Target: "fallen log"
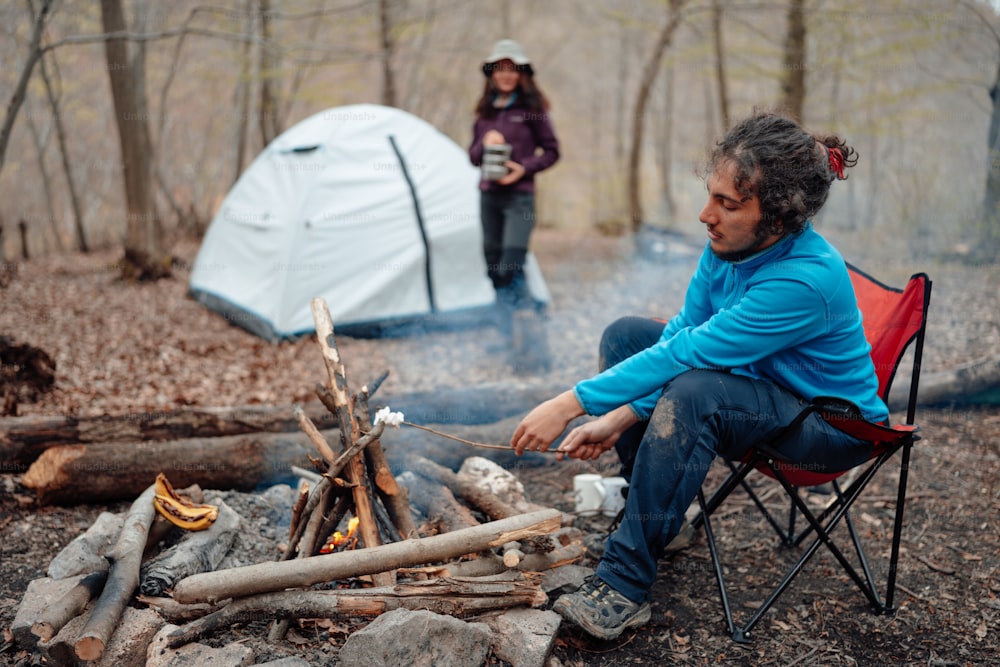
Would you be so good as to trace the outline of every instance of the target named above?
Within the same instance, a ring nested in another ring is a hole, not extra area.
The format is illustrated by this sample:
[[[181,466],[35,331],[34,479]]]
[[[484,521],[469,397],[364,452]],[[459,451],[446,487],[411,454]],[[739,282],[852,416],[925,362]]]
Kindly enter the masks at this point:
[[[334,553],[296,560],[268,562],[191,576],[178,582],[174,590],[173,598],[181,603],[210,602],[291,588],[307,587],[318,583],[388,571],[401,567],[434,563],[485,550],[527,537],[548,534],[560,528],[562,515],[558,510],[548,509],[512,517],[449,533],[362,549]]]
[[[471,578],[446,578],[367,589],[355,589],[312,591],[286,591],[260,594],[235,600],[221,609],[200,619],[193,621],[173,632],[168,639],[168,645],[173,648],[202,638],[219,628],[249,619],[337,618],[343,616],[376,616],[395,609],[426,610],[459,617],[515,606],[539,606],[548,599],[537,582],[521,573],[508,573],[495,577]]]
[[[32,416],[0,418],[0,459],[13,466],[26,468],[46,450],[55,446],[104,442],[130,445],[139,442],[234,436],[255,433],[295,433],[299,427],[291,406],[192,407],[160,412],[91,416]],[[389,405],[404,412],[413,423],[473,425],[489,424],[524,414],[539,403],[565,390],[563,385],[536,385],[525,383],[492,383],[470,387],[400,394],[382,397],[372,403],[373,409]],[[310,402],[302,408],[322,431],[337,428],[336,416],[320,404]]]
[[[198,483],[202,488],[249,491],[261,485],[289,480],[292,476],[291,467],[307,461],[312,448],[306,435],[298,434],[256,434],[160,442],[144,442],[127,445],[104,443],[63,446],[47,449],[23,476],[22,483],[35,491],[41,504],[92,503],[105,502],[135,498],[159,472],[166,472],[177,488]]]
[[[100,658],[126,606],[132,599],[139,582],[141,561],[149,530],[155,515],[153,500],[155,487],[150,485],[133,503],[128,512],[111,557],[111,565],[105,585],[74,645],[74,652],[79,659],[92,661]]]
[[[0,460],[26,466],[38,458],[48,448],[61,445],[112,442],[126,444],[144,441],[161,441],[238,435],[263,432],[292,433],[298,431],[298,423],[293,411],[295,406],[238,406],[234,407],[190,407],[160,412],[141,412],[116,415],[84,416],[32,416],[0,418]],[[336,418],[320,402],[303,405],[302,410],[323,430],[336,429]]]
[[[977,402],[977,396],[1000,387],[1000,356],[993,356],[957,366],[948,370],[922,373],[919,382],[918,404],[926,406],[950,404],[963,404]],[[890,394],[889,406],[891,410],[906,410],[909,391],[909,376],[899,376]]]

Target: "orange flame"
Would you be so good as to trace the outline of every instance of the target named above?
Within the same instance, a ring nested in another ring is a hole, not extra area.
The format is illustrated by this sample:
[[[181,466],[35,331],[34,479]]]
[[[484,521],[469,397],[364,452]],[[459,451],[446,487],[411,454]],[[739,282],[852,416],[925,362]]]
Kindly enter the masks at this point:
[[[326,545],[321,549],[321,553],[329,553],[333,551],[335,547],[341,546],[351,541],[355,534],[361,519],[357,517],[352,517],[348,523],[348,530],[345,536],[339,531],[335,531]]]

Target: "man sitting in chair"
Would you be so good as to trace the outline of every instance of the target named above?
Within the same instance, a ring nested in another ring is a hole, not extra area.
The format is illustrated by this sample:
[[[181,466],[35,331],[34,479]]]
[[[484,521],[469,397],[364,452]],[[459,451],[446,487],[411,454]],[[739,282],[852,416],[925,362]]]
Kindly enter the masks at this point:
[[[510,442],[516,453],[547,450],[575,418],[585,414],[600,417],[574,428],[558,446],[559,458],[593,459],[615,446],[630,485],[623,519],[609,538],[595,573],[578,592],[559,597],[553,609],[594,637],[608,640],[650,619],[649,593],[657,573],[657,560],[678,531],[716,455],[739,461],[753,445],[767,442],[795,419],[810,400],[818,396],[835,396],[855,403],[868,420],[884,421],[889,413],[881,399],[853,288],[842,256],[809,223],[826,201],[831,183],[857,162],[856,152],[837,136],[815,136],[781,114],[758,112],[735,126],[714,149],[709,162],[708,200],[699,216],[709,240],[687,288],[683,307],[667,324],[644,318],[622,318],[606,328],[600,346],[600,373],[536,407],[519,424]],[[783,443],[781,453],[790,462],[816,472],[846,470],[867,460],[873,445],[842,433],[813,412],[799,425],[799,436]]]

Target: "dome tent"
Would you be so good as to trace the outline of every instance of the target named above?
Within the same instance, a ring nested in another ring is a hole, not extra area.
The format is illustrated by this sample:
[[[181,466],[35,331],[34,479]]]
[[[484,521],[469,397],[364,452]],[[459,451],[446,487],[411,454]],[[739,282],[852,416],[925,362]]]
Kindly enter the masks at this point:
[[[317,296],[327,301],[337,333],[361,336],[385,335],[444,325],[479,321],[496,299],[483,259],[477,183],[479,175],[464,150],[425,121],[398,109],[374,105],[353,105],[328,109],[298,123],[271,142],[237,180],[209,226],[195,261],[189,283],[190,294],[205,306],[255,334],[275,342],[315,331],[309,303]],[[550,298],[533,256],[526,269],[531,294],[541,306]]]

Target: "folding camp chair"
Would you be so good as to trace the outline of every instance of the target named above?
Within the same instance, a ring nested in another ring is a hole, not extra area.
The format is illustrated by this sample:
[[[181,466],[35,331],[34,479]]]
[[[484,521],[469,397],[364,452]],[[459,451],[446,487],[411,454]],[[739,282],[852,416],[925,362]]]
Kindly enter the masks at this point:
[[[801,571],[821,545],[825,545],[879,614],[894,611],[894,597],[909,460],[912,446],[919,438],[914,420],[922,351],[931,286],[929,277],[923,273],[912,275],[902,291],[887,286],[848,264],[879,384],[879,395],[886,401],[896,371],[910,343],[914,342],[908,402],[905,424],[890,426],[867,422],[853,404],[836,398],[820,397],[815,400],[773,442],[755,447],[741,462],[729,462],[730,474],[706,502],[703,490],[698,495],[700,511],[691,522],[695,527],[703,524],[719,590],[728,631],[736,642],[749,642],[751,630]],[[763,603],[741,627],[734,621],[721,562],[711,523],[711,516],[737,486],[742,487],[780,537],[784,545],[798,547],[811,535],[812,540],[801,553],[797,561]],[[849,512],[877,471],[897,453],[901,452],[897,496],[884,602],[880,596],[865,553]],[[841,430],[873,443],[872,457],[866,463],[849,471],[826,473],[805,470],[781,459],[776,446],[784,438],[795,438],[798,424],[814,411]],[[745,478],[755,470],[778,481],[791,500],[787,526],[783,526],[772,516]],[[835,495],[831,504],[817,513],[808,506],[798,492],[799,488],[828,483],[832,484]],[[843,518],[851,538],[862,573],[861,575],[831,538],[831,532]],[[837,479],[849,472],[858,473],[844,490]],[[802,514],[808,525],[799,532],[795,529],[796,514]]]

